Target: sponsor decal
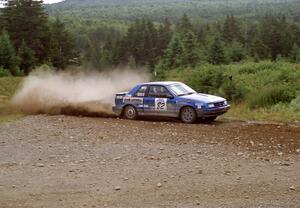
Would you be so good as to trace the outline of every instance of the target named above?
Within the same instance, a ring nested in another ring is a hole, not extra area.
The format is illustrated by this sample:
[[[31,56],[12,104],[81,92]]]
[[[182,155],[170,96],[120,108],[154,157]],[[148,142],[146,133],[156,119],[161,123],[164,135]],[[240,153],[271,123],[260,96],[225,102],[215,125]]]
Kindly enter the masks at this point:
[[[137,93],[137,96],[140,97],[144,97],[145,95],[145,93]]]
[[[155,98],[155,110],[162,111],[166,111],[167,109],[167,98]]]
[[[129,104],[143,104],[143,98],[135,97],[124,97],[123,100],[124,103]]]

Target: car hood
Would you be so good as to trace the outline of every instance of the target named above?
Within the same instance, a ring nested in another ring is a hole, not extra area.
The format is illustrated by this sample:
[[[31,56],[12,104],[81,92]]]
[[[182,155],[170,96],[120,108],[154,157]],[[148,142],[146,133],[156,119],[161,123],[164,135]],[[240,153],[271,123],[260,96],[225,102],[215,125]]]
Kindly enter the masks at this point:
[[[196,94],[187,95],[181,96],[178,97],[185,100],[191,100],[196,102],[209,103],[221,102],[227,100],[221,97],[207,94],[200,93],[196,93]]]

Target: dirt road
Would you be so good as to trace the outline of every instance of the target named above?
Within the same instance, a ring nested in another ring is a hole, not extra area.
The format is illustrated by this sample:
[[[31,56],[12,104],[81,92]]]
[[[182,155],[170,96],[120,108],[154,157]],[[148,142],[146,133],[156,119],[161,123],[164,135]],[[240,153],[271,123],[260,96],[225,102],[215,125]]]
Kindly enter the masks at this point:
[[[153,121],[131,121],[109,118],[85,118],[66,116],[50,116],[41,115],[26,117],[18,121],[0,125],[0,208],[73,207],[134,207],[138,208],[163,207],[275,207],[300,207],[300,127],[275,124],[263,124],[227,121],[218,121],[212,124],[201,124],[187,125],[172,121],[163,122]]]

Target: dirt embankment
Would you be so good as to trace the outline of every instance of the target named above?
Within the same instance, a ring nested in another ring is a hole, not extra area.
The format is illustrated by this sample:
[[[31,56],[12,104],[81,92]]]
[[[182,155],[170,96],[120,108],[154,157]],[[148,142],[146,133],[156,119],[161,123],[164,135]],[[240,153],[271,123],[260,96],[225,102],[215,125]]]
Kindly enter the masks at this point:
[[[153,121],[130,121],[119,119],[60,116],[29,116],[16,122],[0,125],[0,208],[70,207],[185,207],[300,207],[300,127],[284,125],[218,121],[210,125],[204,124],[187,125],[172,121],[163,122]]]

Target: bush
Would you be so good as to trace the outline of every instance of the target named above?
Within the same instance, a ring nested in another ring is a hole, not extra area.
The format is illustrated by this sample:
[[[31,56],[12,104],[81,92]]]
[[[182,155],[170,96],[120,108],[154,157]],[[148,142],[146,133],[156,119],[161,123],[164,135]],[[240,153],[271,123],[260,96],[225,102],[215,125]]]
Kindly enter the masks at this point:
[[[18,77],[23,76],[24,76],[24,72],[21,71],[19,67],[17,67],[12,70],[11,71],[12,75],[16,76],[20,76]]]
[[[197,91],[199,92],[206,93],[218,93],[218,88],[222,85],[224,78],[221,67],[215,67],[213,68],[209,66],[211,65],[204,65],[206,66],[199,67],[184,74],[189,74],[188,85],[189,85]]]
[[[2,77],[11,76],[11,75],[10,71],[1,67],[0,68],[0,77]]]
[[[230,62],[239,62],[246,58],[247,52],[246,50],[241,43],[234,41],[232,44],[227,47],[226,52],[228,59],[229,57]]]
[[[295,98],[295,92],[288,87],[286,86],[279,86],[273,87],[275,86],[271,86],[260,90],[259,89],[254,93],[252,93],[248,99],[249,99],[249,107],[253,109],[254,108],[267,107],[281,102],[283,103],[287,103],[291,102],[291,100]]]
[[[246,92],[246,91],[242,86],[238,86],[233,80],[227,80],[229,81],[225,81],[223,85],[221,86],[220,90],[220,94],[224,97],[230,101],[236,102],[236,103],[240,102],[244,99]]]
[[[0,77],[0,94],[1,96],[5,96],[9,98],[16,92],[20,85],[23,79],[24,78],[18,77],[14,77],[11,76],[7,77]]]
[[[199,92],[220,95],[233,102],[238,103],[243,103],[247,106],[254,108],[266,107],[270,108],[280,103],[284,104],[279,106],[290,106],[291,102],[296,96],[296,92],[300,90],[300,64],[295,64],[284,62],[276,62],[264,61],[259,63],[249,62],[244,63],[218,66],[209,64],[199,65],[192,68],[180,68],[172,70],[165,70],[160,80],[171,80],[184,82]],[[297,104],[294,100],[293,106]]]
[[[296,98],[291,101],[290,106],[291,106],[293,110],[298,111],[300,111],[300,96],[299,94]]]

